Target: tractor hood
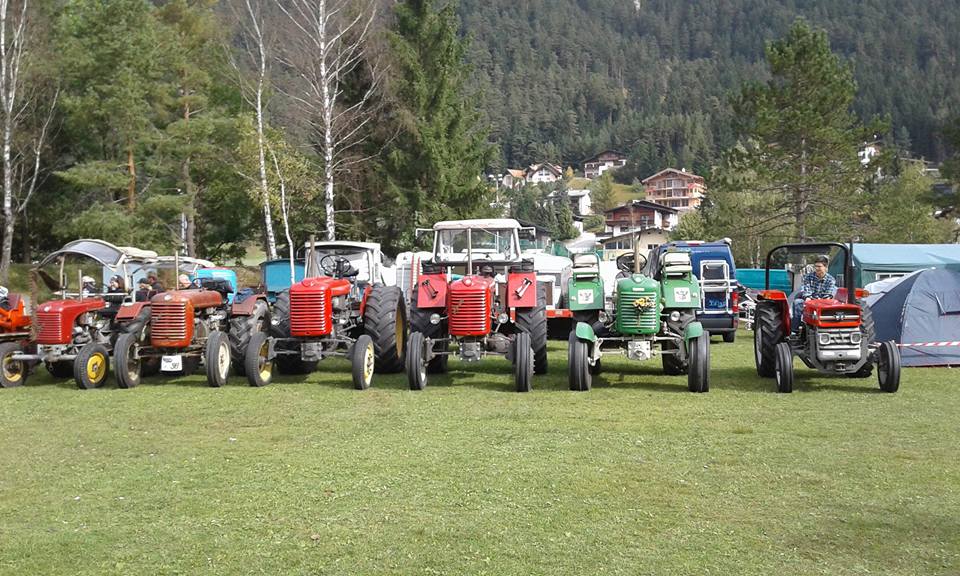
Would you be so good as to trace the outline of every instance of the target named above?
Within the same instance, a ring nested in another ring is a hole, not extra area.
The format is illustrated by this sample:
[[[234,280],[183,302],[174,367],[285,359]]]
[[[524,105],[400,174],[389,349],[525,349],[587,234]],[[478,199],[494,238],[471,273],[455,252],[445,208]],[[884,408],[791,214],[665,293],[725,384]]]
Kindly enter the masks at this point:
[[[472,275],[458,279],[451,283],[450,287],[451,291],[482,291],[496,284],[496,280],[494,278]]]
[[[170,291],[155,295],[151,299],[151,304],[178,303],[191,303],[194,309],[216,307],[222,306],[224,302],[224,298],[219,292],[210,290],[179,290],[175,291]]]
[[[337,279],[323,276],[325,277],[319,277],[307,278],[298,283],[293,285],[290,289],[291,293],[302,293],[330,291],[331,296],[347,295],[351,289],[351,284],[349,280],[345,279]]]
[[[38,307],[36,314],[36,319],[38,327],[38,334],[37,339],[38,343],[47,345],[58,344],[66,344],[71,341],[73,328],[78,317],[83,313],[101,310],[107,307],[107,302],[99,297],[80,300],[58,300],[46,302]]]

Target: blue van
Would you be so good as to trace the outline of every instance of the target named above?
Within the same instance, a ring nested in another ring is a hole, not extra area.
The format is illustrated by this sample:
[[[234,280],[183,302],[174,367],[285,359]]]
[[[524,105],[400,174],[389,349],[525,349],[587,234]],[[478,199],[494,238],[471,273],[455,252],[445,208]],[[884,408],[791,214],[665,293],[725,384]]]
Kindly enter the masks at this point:
[[[670,247],[690,250],[694,274],[700,282],[702,308],[698,311],[697,319],[711,335],[722,335],[724,342],[734,342],[738,323],[739,312],[738,308],[739,298],[736,269],[728,241],[705,242],[701,241],[673,241],[659,246],[651,251],[648,257],[648,271],[655,270],[660,254]]]

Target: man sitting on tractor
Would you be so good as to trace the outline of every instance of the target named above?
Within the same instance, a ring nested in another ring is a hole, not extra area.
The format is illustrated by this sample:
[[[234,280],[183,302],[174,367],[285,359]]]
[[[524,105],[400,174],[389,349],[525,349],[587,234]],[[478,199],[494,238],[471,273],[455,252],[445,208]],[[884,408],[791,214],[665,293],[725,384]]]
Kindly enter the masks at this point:
[[[836,281],[827,271],[829,260],[826,255],[818,255],[815,260],[814,271],[804,275],[802,285],[793,302],[793,333],[799,332],[805,299],[833,298],[837,291]]]

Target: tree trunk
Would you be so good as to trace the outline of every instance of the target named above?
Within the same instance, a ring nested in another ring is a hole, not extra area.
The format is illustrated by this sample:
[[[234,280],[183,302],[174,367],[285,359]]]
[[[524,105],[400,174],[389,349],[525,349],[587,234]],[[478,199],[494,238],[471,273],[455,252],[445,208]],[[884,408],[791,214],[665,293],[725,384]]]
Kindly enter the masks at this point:
[[[335,227],[334,196],[334,172],[333,168],[334,154],[333,129],[334,100],[335,95],[331,93],[331,78],[328,70],[327,55],[328,49],[327,45],[326,30],[325,2],[321,2],[321,21],[323,25],[320,31],[320,81],[322,85],[322,119],[324,130],[325,198],[326,220],[326,235],[328,241],[334,241],[336,236]]]
[[[2,252],[0,256],[0,283],[7,284],[9,277],[9,270],[11,261],[13,237],[15,226],[15,216],[13,208],[13,182],[11,148],[13,126],[13,118],[12,111],[7,107],[5,101],[3,136],[3,168],[4,172],[3,183],[3,210],[4,224],[3,229]],[[7,99],[6,93],[3,100]]]
[[[275,234],[272,219],[271,205],[267,180],[264,145],[265,140],[264,131],[262,96],[263,88],[263,80],[262,76],[258,83],[256,98],[256,107],[258,150],[259,170],[262,205],[266,240],[266,253],[269,259],[278,259]]]
[[[129,177],[127,195],[127,200],[128,210],[131,212],[136,208],[136,170],[133,147],[132,143],[128,145],[127,152],[127,160]]]

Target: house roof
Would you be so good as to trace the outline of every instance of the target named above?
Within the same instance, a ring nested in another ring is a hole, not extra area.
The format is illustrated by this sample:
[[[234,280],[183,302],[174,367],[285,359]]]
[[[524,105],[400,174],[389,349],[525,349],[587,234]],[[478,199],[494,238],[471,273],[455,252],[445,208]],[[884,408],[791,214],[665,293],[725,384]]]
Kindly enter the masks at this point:
[[[523,169],[508,169],[507,171],[509,175],[513,176],[515,178],[523,178],[525,177],[525,173]]]
[[[677,214],[678,210],[674,208],[646,200],[633,200],[633,201],[614,207],[603,212],[606,214],[632,206],[651,209],[663,212]]]
[[[642,184],[645,184],[649,181],[659,177],[666,174],[673,173],[680,175],[694,178],[702,180],[703,178],[700,176],[691,172],[687,172],[684,170],[680,170],[673,168],[667,168],[660,171],[653,175],[648,177],[641,181]]]
[[[669,230],[664,229],[657,227],[649,227],[641,229],[623,233],[613,236],[597,239],[598,242],[602,243],[613,240],[617,240],[623,238],[628,238],[638,233],[642,236],[646,234],[669,234]]]
[[[526,173],[535,172],[542,168],[546,168],[558,176],[562,176],[563,172],[560,166],[549,163],[543,162],[545,163],[532,164],[527,168]]]
[[[599,152],[588,158],[583,161],[584,164],[591,162],[597,159],[602,155],[607,154],[615,154],[625,160],[626,156],[627,155],[617,150],[610,149],[606,149]]]

